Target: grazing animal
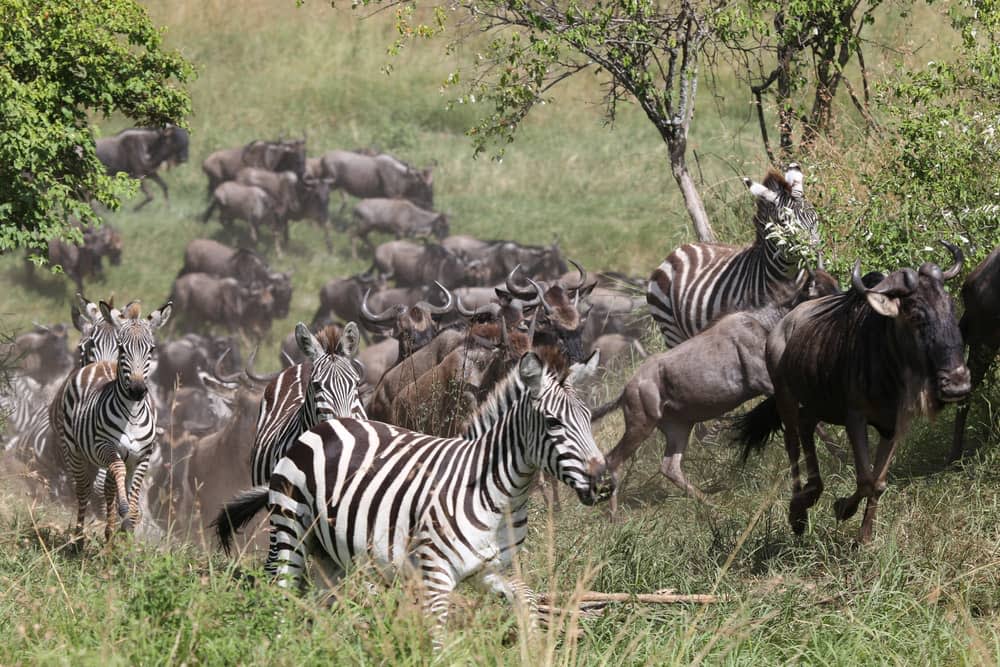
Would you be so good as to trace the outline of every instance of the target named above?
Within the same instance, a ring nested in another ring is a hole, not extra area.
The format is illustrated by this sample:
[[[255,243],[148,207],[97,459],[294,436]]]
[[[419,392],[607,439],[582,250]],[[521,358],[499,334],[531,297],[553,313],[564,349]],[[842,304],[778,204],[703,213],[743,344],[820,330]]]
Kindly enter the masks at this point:
[[[50,239],[45,248],[33,248],[33,254],[44,254],[50,266],[60,266],[64,274],[72,280],[78,289],[82,291],[83,279],[92,276],[101,276],[103,272],[103,258],[107,256],[112,265],[120,265],[123,244],[120,232],[107,222],[96,228],[85,227],[76,222],[76,226],[81,232],[83,241],[81,245],[57,238]],[[30,260],[27,264],[29,278],[34,276],[34,265]]]
[[[567,266],[557,242],[549,246],[541,246],[527,245],[505,240],[492,240],[486,241],[467,236],[457,235],[446,238],[440,242],[446,249],[463,259],[467,263],[479,263],[478,274],[482,284],[490,285],[503,281],[519,264],[525,274],[538,280],[554,280],[567,271]]]
[[[18,373],[29,377],[43,386],[53,383],[64,377],[67,372],[72,368],[73,360],[67,345],[67,327],[61,323],[48,326],[35,323],[33,330],[19,335],[10,343],[0,343],[0,356],[7,364],[16,365]]]
[[[236,182],[259,187],[267,192],[276,203],[278,216],[282,219],[282,228],[287,232],[288,222],[301,220],[307,218],[316,221],[323,229],[328,250],[333,249],[329,233],[329,207],[330,179],[313,178],[307,175],[298,176],[292,171],[276,172],[254,167],[243,168],[237,175]]]
[[[621,467],[657,427],[663,433],[666,443],[660,472],[690,496],[707,502],[703,492],[687,480],[682,468],[682,461],[694,426],[698,423],[719,417],[754,397],[774,393],[765,361],[765,344],[769,332],[803,297],[808,275],[802,271],[792,289],[775,301],[753,311],[743,311],[726,315],[706,330],[675,347],[645,359],[616,399],[593,411],[592,419],[597,421],[618,408],[622,408],[625,431],[616,446],[607,456],[607,471],[614,479],[616,491],[611,500],[612,515],[616,512]]]
[[[396,239],[432,236],[440,240],[445,238],[449,232],[448,215],[424,209],[405,199],[372,198],[363,200],[354,208],[353,215],[357,224],[352,242],[352,254],[356,257],[356,243],[359,237],[370,250],[374,250],[368,235],[373,232],[392,234]]]
[[[373,313],[368,306],[369,288],[361,303],[361,322],[373,332],[389,331],[391,336],[399,341],[400,359],[404,359],[430,342],[437,332],[436,320],[449,313],[454,308],[455,296],[440,283],[435,281],[435,285],[444,293],[446,300],[442,306],[435,306],[424,300],[418,302],[412,306],[394,305],[377,314]]]
[[[382,277],[394,279],[398,287],[419,287],[437,280],[450,289],[476,281],[476,267],[471,265],[439,244],[429,243],[421,244],[406,240],[397,240],[380,244],[375,248],[373,266]]]
[[[168,199],[168,187],[156,172],[160,165],[166,162],[183,162],[187,160],[189,139],[187,131],[173,125],[169,125],[163,128],[132,128],[124,130],[113,136],[96,140],[96,154],[110,176],[122,172],[133,178],[140,180],[140,188],[146,198],[135,207],[137,211],[153,200],[146,186],[145,179],[153,180],[161,189],[165,198]]]
[[[775,394],[737,421],[738,440],[744,444],[744,456],[753,449],[762,448],[773,432],[784,426],[785,447],[789,457],[793,490],[788,519],[795,534],[804,533],[809,508],[817,502],[823,490],[813,436],[818,421],[844,425],[853,450],[857,482],[855,494],[833,503],[838,521],[853,517],[862,499],[868,499],[858,539],[863,543],[871,539],[879,499],[886,487],[889,466],[914,414],[934,414],[945,402],[958,402],[970,393],[970,374],[963,357],[963,346],[952,300],[944,290],[944,281],[957,276],[963,263],[961,249],[946,243],[956,262],[946,271],[927,261],[917,271],[907,268],[895,271],[870,287],[862,282],[859,260],[854,266],[851,291],[806,302],[787,315],[769,335],[765,354]],[[874,426],[880,437],[873,467],[869,457],[867,426]],[[804,452],[808,478],[803,488],[799,471],[800,452]]]
[[[247,285],[256,282],[266,283],[272,279],[272,274],[265,260],[253,250],[234,248],[210,239],[194,239],[188,243],[185,249],[184,262],[178,276],[190,273],[205,273],[221,277],[232,277]]]
[[[340,190],[343,198],[346,194],[363,199],[368,198],[399,198],[406,199],[425,209],[433,209],[433,174],[431,168],[417,170],[391,155],[383,154],[370,155],[355,151],[333,150],[323,155],[321,161],[324,177],[332,180],[333,187]]]
[[[258,240],[260,226],[271,227],[274,239],[276,252],[281,255],[281,239],[287,240],[287,224],[279,214],[279,204],[264,190],[258,187],[245,185],[234,181],[228,181],[219,185],[213,192],[209,206],[202,215],[202,222],[208,222],[215,209],[219,209],[220,222],[227,230],[235,218],[248,222],[251,240],[256,244]]]
[[[744,247],[702,243],[686,244],[672,252],[653,273],[648,283],[647,298],[651,314],[670,348],[706,329],[711,322],[730,312],[760,307],[767,302],[776,286],[790,281],[789,271],[796,262],[777,241],[769,237],[769,225],[805,232],[813,243],[819,243],[816,212],[803,195],[802,185],[803,177],[797,164],[793,163],[784,175],[771,171],[761,185],[744,178],[745,184],[756,199],[755,227],[756,239],[752,245]]]
[[[255,140],[242,147],[219,150],[211,154],[203,161],[202,168],[208,179],[208,196],[211,197],[216,188],[224,182],[234,180],[241,169],[248,167],[257,167],[277,172],[290,171],[299,176],[303,174],[306,164],[304,140],[267,141]]]
[[[979,386],[989,371],[1000,348],[1000,247],[998,247],[966,277],[961,290],[964,312],[959,324],[964,342],[969,348],[968,363],[973,391]],[[954,461],[962,457],[964,450],[964,432],[972,397],[959,407],[956,417],[952,449],[949,455],[949,461]]]
[[[462,439],[442,439],[375,422],[346,419],[325,421],[297,439],[276,466],[268,491],[259,491],[239,497],[224,508],[217,523],[220,542],[228,550],[234,526],[240,526],[266,505],[271,513],[271,545],[265,569],[286,586],[300,584],[308,553],[317,554],[339,574],[347,571],[357,558],[367,557],[383,575],[410,574],[420,579],[424,613],[435,617],[441,629],[448,613],[448,596],[460,581],[476,575],[488,588],[534,609],[533,596],[523,583],[505,577],[515,552],[527,536],[528,498],[538,471],[543,469],[573,488],[583,504],[591,505],[606,497],[607,490],[598,486],[605,461],[592,436],[587,407],[574,393],[573,383],[594,367],[580,364],[560,378],[546,368],[535,353],[526,353],[479,411]]]
[[[170,298],[175,303],[185,322],[203,328],[207,325],[215,324],[245,332],[257,338],[262,337],[270,327],[274,315],[274,297],[270,287],[245,287],[234,278],[222,278],[202,273],[188,273],[177,278],[173,284]]]
[[[331,316],[336,316],[341,322],[354,321],[359,321],[361,317],[361,303],[366,290],[374,288],[376,292],[384,287],[384,281],[380,281],[377,277],[369,273],[361,273],[346,278],[334,279],[324,284],[319,293],[319,306],[312,320],[312,326],[317,326]]]
[[[121,519],[123,530],[132,530],[139,520],[139,496],[156,433],[156,408],[146,384],[155,343],[153,332],[168,321],[172,306],[169,302],[142,320],[138,304],[132,303],[123,314],[102,301],[99,307],[103,318],[114,327],[118,344],[118,362],[96,362],[74,372],[70,375],[53,405],[52,424],[61,442],[64,462],[75,483],[78,507],[75,535],[82,536],[85,515],[96,473],[103,467],[114,484],[104,483],[107,518],[105,537],[110,540],[117,519]]]

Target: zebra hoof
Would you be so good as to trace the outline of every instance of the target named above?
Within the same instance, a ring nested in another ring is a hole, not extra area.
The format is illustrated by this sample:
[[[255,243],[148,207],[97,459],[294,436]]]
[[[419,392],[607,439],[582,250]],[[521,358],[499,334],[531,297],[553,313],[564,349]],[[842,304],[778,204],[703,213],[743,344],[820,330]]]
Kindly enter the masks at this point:
[[[131,517],[125,517],[122,521],[121,527],[121,531],[129,533],[133,532],[134,526],[133,521]]]

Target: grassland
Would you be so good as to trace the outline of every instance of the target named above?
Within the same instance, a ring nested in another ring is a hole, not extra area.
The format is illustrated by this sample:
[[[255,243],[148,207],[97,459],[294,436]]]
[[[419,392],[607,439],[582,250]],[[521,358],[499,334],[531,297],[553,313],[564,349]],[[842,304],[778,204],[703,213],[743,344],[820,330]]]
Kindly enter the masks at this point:
[[[658,475],[658,443],[647,443],[625,481],[623,523],[611,524],[602,510],[584,508],[563,492],[564,508],[551,514],[539,500],[520,567],[536,590],[646,592],[669,588],[684,593],[719,593],[725,601],[705,607],[617,605],[595,618],[557,618],[550,632],[529,633],[503,603],[462,587],[443,653],[434,656],[409,592],[400,585],[372,591],[368,574],[360,571],[335,590],[335,601],[316,591],[294,596],[236,574],[255,574],[252,556],[239,564],[176,542],[159,545],[121,541],[109,552],[95,538],[79,553],[65,549],[65,509],[26,503],[15,470],[0,475],[0,664],[617,664],[832,664],[995,664],[1000,661],[1000,463],[992,411],[987,405],[972,420],[985,449],[962,468],[942,468],[951,415],[918,429],[901,453],[882,503],[875,542],[858,550],[852,542],[858,522],[836,525],[829,501],[853,488],[853,469],[828,455],[822,461],[828,489],[803,539],[792,539],[784,520],[787,498],[784,458],[778,446],[741,468],[729,446],[714,436],[692,446],[686,466],[695,483],[714,490],[712,509],[683,498]],[[380,72],[392,33],[389,15],[365,19],[318,2],[296,10],[291,3],[157,0],[148,6],[172,43],[202,68],[194,92],[191,162],[167,174],[173,195],[168,205],[159,198],[138,215],[127,209],[108,216],[125,234],[124,262],[87,288],[90,295],[141,299],[151,308],[166,298],[187,240],[206,235],[229,241],[215,221],[204,227],[196,218],[205,205],[200,160],[213,150],[262,137],[307,133],[310,152],[374,144],[423,165],[435,161],[436,197],[461,233],[547,244],[556,236],[565,250],[591,268],[646,274],[669,249],[690,238],[689,226],[667,169],[663,147],[637,111],[625,108],[613,129],[602,125],[593,79],[574,81],[529,120],[501,163],[473,158],[464,131],[478,110],[464,107],[449,111],[439,87],[454,63],[432,47],[407,50],[390,77]],[[704,94],[692,143],[713,220],[726,240],[745,238],[749,205],[738,178],[764,169],[750,107],[736,84],[723,78],[713,94]],[[311,317],[321,283],[367,266],[351,259],[343,236],[333,254],[322,253],[322,236],[312,225],[293,225],[290,251],[273,265],[294,271],[295,294],[289,319],[276,323],[267,350],[298,320]],[[65,321],[70,289],[59,276],[27,283],[19,257],[0,258],[0,311],[5,329],[21,329],[31,321]],[[925,19],[894,25],[885,38],[897,45],[930,43],[919,56],[934,50],[935,28]],[[596,429],[599,444],[608,450],[623,428],[615,416]],[[109,134],[124,124],[110,118],[100,125]],[[277,365],[277,353],[263,355],[263,367]],[[608,394],[622,384],[617,376],[608,380]]]

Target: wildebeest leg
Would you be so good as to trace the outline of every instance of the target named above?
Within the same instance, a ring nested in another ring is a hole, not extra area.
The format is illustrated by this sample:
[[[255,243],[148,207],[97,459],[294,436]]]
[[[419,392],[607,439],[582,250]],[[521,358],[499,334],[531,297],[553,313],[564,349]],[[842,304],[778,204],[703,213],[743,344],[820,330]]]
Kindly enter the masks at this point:
[[[789,507],[789,523],[795,535],[803,535],[807,524],[808,506],[802,502],[802,490],[799,464],[800,452],[798,401],[784,391],[776,391],[775,395],[778,411],[785,429],[784,434],[785,447],[789,462],[792,487],[792,496]]]
[[[659,427],[666,440],[664,454],[660,468],[661,473],[684,491],[687,496],[694,498],[706,504],[711,504],[703,492],[687,480],[682,468],[682,461],[694,424],[675,422],[660,423]]]
[[[873,525],[880,497],[884,492],[887,486],[888,469],[892,461],[898,440],[895,436],[893,439],[882,438],[877,449],[874,473],[874,482],[869,493],[859,535],[858,541],[863,544],[870,541],[873,533]]]
[[[164,197],[167,202],[169,202],[168,189],[166,184],[160,176],[155,171],[147,176],[147,178],[152,179],[161,188]]]
[[[606,457],[606,469],[614,481],[614,489],[611,496],[609,506],[612,519],[616,518],[618,507],[618,495],[621,490],[621,466],[633,456],[641,444],[647,439],[655,424],[654,418],[650,417],[644,409],[634,410],[631,403],[625,403],[623,413],[626,429],[618,443]],[[628,401],[630,397],[626,396],[622,401]]]
[[[971,345],[969,354],[968,365],[971,377],[971,385],[973,389],[979,386],[992,364],[997,352],[996,348],[986,345]],[[964,434],[968,413],[971,407],[972,393],[962,402],[957,411],[954,429],[953,443],[948,459],[949,463],[956,461],[964,456]]]
[[[814,434],[817,424],[816,420],[802,419],[799,425],[800,440],[805,457],[807,477],[807,483],[802,492],[802,502],[806,510],[816,504],[823,491],[823,484],[820,473],[815,445]]]
[[[142,179],[139,186],[141,191],[145,197],[143,201],[138,204],[134,209],[134,211],[138,211],[151,201],[152,201],[153,197],[147,188],[146,180]]]
[[[867,425],[863,417],[854,413],[849,413],[846,419],[845,428],[853,450],[856,475],[856,490],[851,496],[839,498],[834,502],[834,512],[836,517],[840,522],[849,519],[856,513],[861,499],[869,496],[874,481],[871,468],[868,445]]]

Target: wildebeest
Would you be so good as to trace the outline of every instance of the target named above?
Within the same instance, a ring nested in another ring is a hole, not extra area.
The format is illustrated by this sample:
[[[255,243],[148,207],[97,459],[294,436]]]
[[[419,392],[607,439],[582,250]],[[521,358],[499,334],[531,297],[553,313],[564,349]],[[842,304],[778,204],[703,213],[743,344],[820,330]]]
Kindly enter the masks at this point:
[[[208,194],[210,198],[217,187],[224,182],[234,180],[241,169],[245,167],[257,167],[274,171],[291,171],[300,177],[305,171],[305,140],[266,141],[257,139],[242,147],[219,150],[211,154],[203,161],[202,168],[208,179]]]
[[[959,324],[964,342],[969,348],[968,365],[971,376],[972,390],[979,386],[991,367],[1000,347],[1000,247],[998,247],[966,277],[961,290],[964,312]],[[955,461],[964,454],[964,432],[971,398],[960,406],[956,416],[953,444],[948,461]]]
[[[162,128],[132,128],[124,130],[111,137],[96,139],[96,153],[109,175],[123,172],[136,179],[140,179],[140,188],[146,198],[134,208],[139,210],[153,199],[146,187],[145,179],[151,179],[160,186],[165,198],[169,198],[167,184],[157,174],[158,167],[165,162],[186,162],[188,154],[188,132],[172,124]]]
[[[399,342],[393,338],[386,339],[369,345],[359,352],[358,359],[365,368],[364,380],[367,385],[372,388],[376,387],[385,373],[396,364],[399,358]]]
[[[400,358],[405,358],[428,343],[433,338],[437,328],[435,320],[448,313],[454,308],[455,298],[440,282],[434,284],[444,293],[446,301],[442,306],[435,306],[426,301],[420,301],[412,306],[394,305],[377,314],[372,312],[368,305],[369,290],[363,299],[361,305],[361,323],[374,332],[389,331],[391,336],[400,342]]]
[[[375,248],[373,265],[379,274],[386,278],[393,278],[398,286],[423,286],[437,280],[450,289],[474,282],[471,278],[474,273],[466,262],[439,244],[432,243],[420,244],[405,240],[397,240],[380,244]]]
[[[368,235],[374,231],[394,235],[396,239],[424,236],[433,236],[440,240],[445,238],[449,232],[449,222],[446,214],[424,209],[405,199],[370,198],[362,200],[353,211],[356,227],[352,241],[352,255],[356,257],[356,242],[360,238],[369,249],[374,250]]]
[[[489,285],[501,282],[519,265],[526,275],[537,280],[552,280],[567,272],[567,265],[562,256],[558,243],[547,246],[528,245],[506,240],[481,240],[468,236],[457,235],[444,238],[441,243],[448,250],[469,263],[476,263],[479,267],[477,275],[481,284]]]
[[[573,262],[577,268],[579,277],[578,283],[567,287],[557,282],[545,289],[529,277],[530,288],[520,287],[513,282],[518,266],[507,276],[506,289],[512,296],[522,299],[537,297],[542,315],[533,344],[559,344],[572,364],[583,360],[583,331],[586,319],[580,312],[581,301],[594,287],[596,283],[586,281],[586,271],[578,264]]]
[[[6,363],[16,367],[19,373],[29,377],[44,386],[61,380],[73,365],[73,357],[68,348],[67,335],[67,327],[62,324],[47,325],[35,324],[32,330],[19,335],[10,343],[0,343],[0,358]]]
[[[616,513],[620,469],[656,428],[663,433],[666,443],[660,471],[689,496],[705,501],[703,492],[687,480],[682,468],[682,461],[692,430],[697,423],[717,418],[756,396],[773,394],[773,390],[764,357],[767,334],[804,296],[808,275],[803,270],[793,288],[770,304],[758,309],[733,313],[723,317],[708,329],[668,350],[645,359],[617,398],[592,412],[593,422],[621,407],[626,430],[614,448],[606,457],[608,473],[615,479],[616,493],[612,496],[611,511]]]
[[[36,248],[33,252],[46,255],[49,265],[61,267],[64,274],[73,281],[77,289],[82,291],[84,278],[91,276],[100,276],[103,272],[102,257],[108,257],[111,264],[116,266],[120,264],[122,251],[122,237],[118,230],[108,223],[104,223],[95,228],[81,226],[77,222],[76,226],[81,230],[82,242],[81,246],[59,238],[49,239],[46,249]],[[34,265],[30,260],[27,264],[30,277],[34,275]]]
[[[235,278],[241,285],[250,289],[266,289],[270,291],[273,298],[272,312],[275,318],[283,318],[287,316],[292,294],[291,273],[272,271],[263,258],[250,249],[235,249],[210,239],[195,239],[186,246],[183,266],[177,277],[192,273],[203,273],[221,277]]]
[[[771,434],[783,425],[786,450],[790,459],[793,490],[788,519],[796,535],[805,531],[808,509],[818,501],[823,489],[813,437],[818,421],[844,425],[853,448],[857,482],[856,493],[833,503],[837,520],[846,520],[855,514],[862,499],[868,499],[858,541],[870,541],[879,498],[886,488],[888,471],[895,449],[916,413],[934,414],[943,403],[959,401],[970,392],[970,375],[963,358],[963,345],[952,300],[944,290],[944,282],[959,274],[962,262],[961,249],[945,243],[956,261],[946,272],[928,261],[915,270],[907,268],[894,271],[870,288],[862,282],[859,260],[852,274],[852,291],[803,303],[785,317],[768,336],[766,352],[767,367],[774,386],[774,395],[736,422],[744,453],[763,446]],[[869,457],[867,425],[874,426],[880,437],[873,468]],[[799,472],[800,447],[804,452],[809,477],[803,488]]]
[[[380,290],[384,283],[377,276],[367,272],[353,275],[347,278],[334,279],[324,284],[319,293],[319,306],[312,320],[312,326],[317,326],[330,316],[334,316],[343,322],[360,321],[361,304],[365,291],[371,289]]]
[[[354,151],[332,150],[323,155],[321,159],[324,177],[332,179],[333,186],[342,192],[362,199],[379,197],[408,199],[422,208],[433,208],[433,174],[430,168],[419,170],[388,154],[368,155]]]
[[[203,387],[202,374],[212,369],[218,359],[226,358],[228,367],[239,366],[238,342],[231,337],[215,336],[205,336],[194,333],[189,333],[177,339],[162,342],[158,347],[156,368],[151,375],[152,381],[164,390],[164,397],[172,392],[174,386],[189,387]]]
[[[174,281],[171,298],[178,312],[190,326],[194,325],[217,324],[232,330],[239,330],[258,338],[267,331],[274,316],[274,298],[270,287],[245,287],[233,278],[222,278],[202,273],[190,273],[179,277]]]
[[[329,196],[331,180],[311,177],[307,175],[298,176],[292,171],[275,172],[257,167],[247,167],[239,171],[235,180],[246,185],[256,186],[267,192],[276,203],[276,212],[281,221],[282,228],[287,235],[288,222],[306,219],[315,220],[323,229],[328,250],[332,248],[328,227],[329,217]]]
[[[213,191],[210,203],[202,216],[202,222],[208,222],[214,210],[218,207],[220,221],[227,230],[234,219],[248,221],[251,240],[256,244],[258,240],[260,226],[271,227],[276,251],[280,256],[282,239],[287,240],[288,236],[287,223],[280,217],[278,203],[262,188],[247,185],[233,181],[228,181],[221,184]]]

